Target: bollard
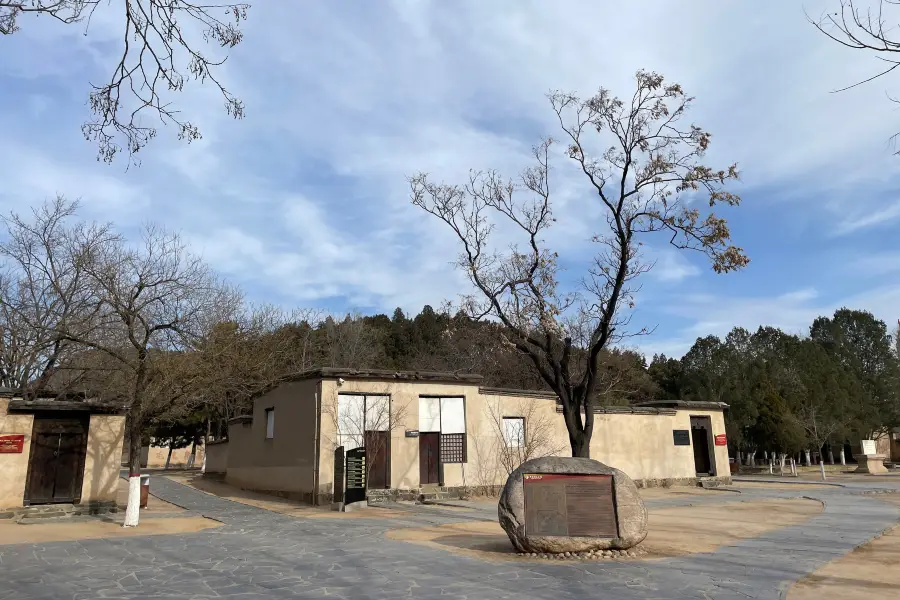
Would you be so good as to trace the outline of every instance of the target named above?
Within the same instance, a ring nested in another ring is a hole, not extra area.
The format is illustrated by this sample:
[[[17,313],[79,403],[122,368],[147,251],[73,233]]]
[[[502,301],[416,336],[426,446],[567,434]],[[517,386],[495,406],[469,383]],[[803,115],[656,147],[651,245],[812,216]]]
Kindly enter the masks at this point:
[[[148,504],[149,496],[149,488],[150,484],[149,479],[149,475],[141,475],[140,478],[140,508],[147,508]]]

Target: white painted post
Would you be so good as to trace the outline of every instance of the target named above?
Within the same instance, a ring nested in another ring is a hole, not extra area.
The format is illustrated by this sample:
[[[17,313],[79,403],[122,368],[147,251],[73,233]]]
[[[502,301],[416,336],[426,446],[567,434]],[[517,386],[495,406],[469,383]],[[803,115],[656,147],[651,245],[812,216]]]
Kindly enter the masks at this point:
[[[136,527],[139,522],[140,500],[140,483],[141,479],[140,475],[131,474],[129,478],[129,490],[126,509],[123,526],[126,527]]]

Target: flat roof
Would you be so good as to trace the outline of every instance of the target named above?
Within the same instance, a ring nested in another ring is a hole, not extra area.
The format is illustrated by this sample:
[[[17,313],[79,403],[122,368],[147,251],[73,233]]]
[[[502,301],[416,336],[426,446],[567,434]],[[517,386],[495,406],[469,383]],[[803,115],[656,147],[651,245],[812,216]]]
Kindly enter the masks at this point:
[[[713,410],[724,410],[730,407],[728,404],[723,402],[699,401],[676,400],[657,400],[638,403],[631,406],[658,407],[666,407],[680,409]]]
[[[483,376],[474,374],[447,372],[415,371],[395,371],[389,370],[336,368],[324,367],[308,370],[286,377],[283,381],[297,381],[311,379],[331,379],[342,378],[347,379],[389,381],[420,381],[454,383],[464,383],[477,384],[483,381]]]

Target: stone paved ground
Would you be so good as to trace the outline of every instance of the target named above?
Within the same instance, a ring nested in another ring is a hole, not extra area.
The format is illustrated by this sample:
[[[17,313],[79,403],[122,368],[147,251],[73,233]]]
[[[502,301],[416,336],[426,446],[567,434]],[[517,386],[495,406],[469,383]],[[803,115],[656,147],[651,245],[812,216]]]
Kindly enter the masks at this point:
[[[192,534],[0,547],[0,600],[58,599],[87,600],[99,599],[314,598],[327,597],[363,600],[426,598],[485,600],[521,598],[564,600],[590,598],[645,599],[709,598],[779,598],[790,583],[865,542],[900,519],[900,510],[875,496],[859,494],[870,486],[830,487],[749,490],[740,495],[726,492],[649,501],[650,506],[728,502],[758,498],[806,496],[823,500],[826,510],[805,523],[773,531],[708,554],[649,562],[533,562],[493,563],[384,538],[384,531],[399,526],[421,526],[490,516],[484,508],[469,513],[432,507],[410,507],[393,519],[304,519],[285,516],[211,496],[158,476],[153,482],[153,493],[165,500],[225,523],[224,527]]]

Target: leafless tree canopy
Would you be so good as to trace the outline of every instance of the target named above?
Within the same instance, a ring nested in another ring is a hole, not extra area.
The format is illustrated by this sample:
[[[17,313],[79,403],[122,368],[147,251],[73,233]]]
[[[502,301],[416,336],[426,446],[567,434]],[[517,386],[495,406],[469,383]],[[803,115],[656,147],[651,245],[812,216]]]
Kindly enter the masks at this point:
[[[200,50],[199,40],[188,32],[199,27],[204,43],[213,43],[224,49],[233,48],[242,41],[241,22],[246,19],[249,5],[244,3],[205,4],[183,0],[124,0],[122,50],[107,82],[92,85],[89,101],[93,117],[81,127],[85,138],[99,145],[98,158],[110,163],[123,148],[127,151],[130,159],[158,133],[152,119],[158,118],[160,123],[176,125],[179,139],[191,141],[201,138],[199,128],[172,106],[166,92],[180,92],[189,80],[213,83],[222,93],[227,113],[237,119],[244,116],[244,105],[217,78],[215,71],[226,60],[212,58]],[[19,29],[22,17],[30,14],[48,16],[65,24],[83,23],[87,29],[95,10],[110,10],[109,2],[98,0],[0,0],[0,34],[13,34]]]
[[[606,228],[594,236],[598,251],[578,290],[564,291],[559,286],[558,254],[545,245],[544,235],[553,222],[550,177],[553,139],[546,139],[534,149],[534,165],[524,171],[517,181],[507,180],[495,171],[473,171],[464,185],[437,184],[422,172],[410,178],[411,201],[443,222],[455,233],[463,249],[458,262],[477,292],[464,300],[468,313],[477,318],[491,317],[500,321],[510,333],[509,342],[529,358],[544,380],[561,398],[574,456],[587,456],[593,425],[593,403],[598,382],[597,363],[601,351],[629,334],[627,309],[634,304],[635,280],[653,266],[640,257],[641,236],[661,232],[675,248],[699,251],[707,256],[718,274],[742,268],[749,262],[741,248],[731,245],[728,223],[711,209],[719,204],[737,206],[740,197],[724,189],[727,182],[738,178],[736,164],[717,170],[700,163],[710,143],[711,135],[697,126],[680,123],[692,101],[677,84],[669,84],[657,73],[638,71],[634,95],[624,102],[604,89],[585,101],[569,93],[553,92],[548,97],[559,123],[567,154],[586,178],[587,188],[605,212]],[[489,244],[494,225],[490,217],[504,219],[520,233],[524,242],[503,253]],[[607,148],[598,155],[590,154],[597,141]],[[701,212],[701,194],[710,210]]]
[[[807,19],[822,33],[832,40],[848,48],[870,52],[883,64],[870,75],[835,91],[839,92],[859,86],[891,73],[900,66],[900,33],[897,29],[897,23],[900,16],[900,2],[896,0],[879,0],[871,2],[858,2],[854,0],[839,0],[839,10],[825,13],[814,19],[807,14]],[[888,96],[893,101],[898,103],[898,99]],[[895,143],[898,134],[891,138]]]
[[[45,386],[55,370],[71,356],[72,346],[61,331],[82,333],[91,327],[90,319],[96,302],[88,282],[91,256],[97,249],[121,241],[109,225],[79,223],[74,226],[67,222],[75,213],[78,204],[58,198],[32,211],[31,220],[15,214],[2,217],[6,235],[0,245],[0,258],[3,262],[0,278],[0,352],[2,359],[0,378],[2,385],[33,392]]]

